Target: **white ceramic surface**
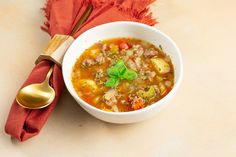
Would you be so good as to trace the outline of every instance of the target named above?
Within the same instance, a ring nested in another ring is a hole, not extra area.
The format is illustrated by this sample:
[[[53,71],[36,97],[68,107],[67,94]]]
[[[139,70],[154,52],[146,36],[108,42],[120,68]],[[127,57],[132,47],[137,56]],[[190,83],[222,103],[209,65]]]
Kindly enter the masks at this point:
[[[70,93],[82,108],[84,108],[87,112],[101,120],[113,123],[129,123],[138,122],[146,119],[152,116],[158,112],[165,103],[166,105],[176,92],[179,86],[182,79],[183,73],[183,66],[182,59],[180,51],[174,42],[166,35],[157,29],[153,27],[146,25],[134,22],[114,22],[95,27],[85,32],[77,38],[68,50],[64,57],[63,64],[63,75],[65,83],[67,88]],[[148,41],[157,46],[162,45],[164,50],[171,58],[174,65],[175,73],[175,84],[173,88],[164,98],[157,102],[143,109],[135,111],[129,112],[109,112],[103,111],[92,106],[87,103],[80,98],[76,93],[71,82],[71,74],[73,66],[79,56],[89,47],[100,40],[112,38],[116,38],[119,37],[127,37],[136,38]]]

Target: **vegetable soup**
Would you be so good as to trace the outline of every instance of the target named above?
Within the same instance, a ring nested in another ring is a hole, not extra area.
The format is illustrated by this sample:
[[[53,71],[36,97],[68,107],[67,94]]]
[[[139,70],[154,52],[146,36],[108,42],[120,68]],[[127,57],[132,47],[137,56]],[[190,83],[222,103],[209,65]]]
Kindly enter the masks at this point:
[[[71,76],[73,86],[79,96],[80,97],[89,104],[104,111],[115,112],[124,112],[138,110],[148,106],[156,102],[161,99],[170,92],[174,84],[174,69],[170,57],[164,53],[161,45],[157,47],[150,43],[142,40],[131,38],[115,38],[97,42],[89,48],[85,50],[75,63]]]

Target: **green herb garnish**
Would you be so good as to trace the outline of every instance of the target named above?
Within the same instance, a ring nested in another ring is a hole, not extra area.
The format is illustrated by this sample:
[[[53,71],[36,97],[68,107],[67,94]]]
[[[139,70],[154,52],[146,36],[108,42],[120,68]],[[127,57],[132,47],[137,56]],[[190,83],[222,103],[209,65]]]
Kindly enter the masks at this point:
[[[105,84],[106,87],[113,87],[118,85],[119,81],[120,80],[116,77],[110,77]]]
[[[118,85],[119,81],[119,79],[133,80],[134,79],[137,77],[137,73],[135,71],[128,69],[125,65],[123,60],[119,60],[115,65],[107,69],[107,73],[110,78],[108,80],[105,84],[106,87],[114,87]]]
[[[137,77],[137,75],[135,71],[127,69],[121,77],[121,79],[133,80],[133,79]]]

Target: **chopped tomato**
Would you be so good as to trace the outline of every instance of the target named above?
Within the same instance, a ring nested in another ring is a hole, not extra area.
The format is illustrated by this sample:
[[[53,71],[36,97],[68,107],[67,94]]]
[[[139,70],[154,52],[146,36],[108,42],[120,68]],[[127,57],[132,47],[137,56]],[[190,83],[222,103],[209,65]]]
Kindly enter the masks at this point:
[[[144,108],[144,103],[142,98],[137,98],[133,103],[132,107],[134,110],[138,110]]]
[[[130,48],[130,45],[127,43],[123,41],[123,43],[122,41],[119,45],[119,47],[122,51],[124,49],[125,50]]]
[[[129,101],[129,104],[132,100],[133,99],[129,99],[131,98],[127,96],[126,99],[128,103]]]

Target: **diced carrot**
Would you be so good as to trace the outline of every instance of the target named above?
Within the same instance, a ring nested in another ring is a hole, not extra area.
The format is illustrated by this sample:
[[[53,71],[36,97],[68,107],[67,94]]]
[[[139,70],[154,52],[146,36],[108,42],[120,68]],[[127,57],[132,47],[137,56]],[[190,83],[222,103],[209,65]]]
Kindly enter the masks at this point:
[[[134,103],[132,107],[133,107],[134,110],[138,110],[144,108],[144,103],[142,98],[138,98]]]
[[[89,95],[86,95],[86,97],[83,97],[83,100],[88,103],[91,104],[92,102],[93,96]]]

